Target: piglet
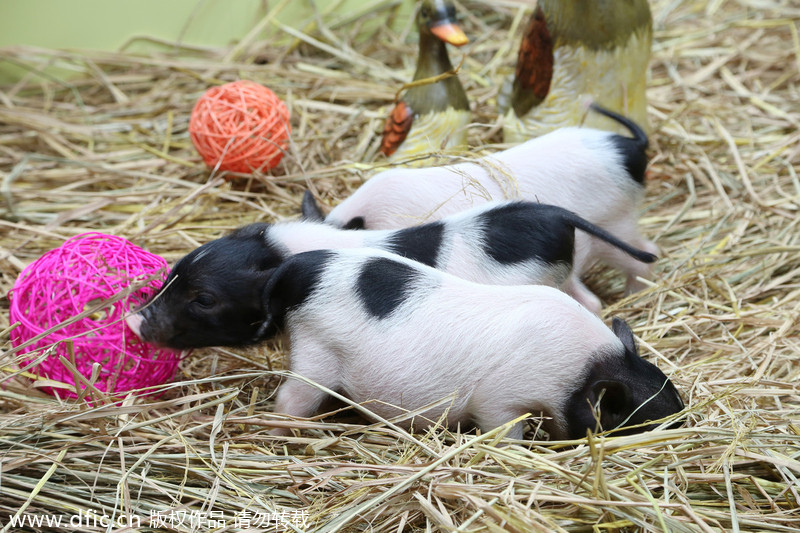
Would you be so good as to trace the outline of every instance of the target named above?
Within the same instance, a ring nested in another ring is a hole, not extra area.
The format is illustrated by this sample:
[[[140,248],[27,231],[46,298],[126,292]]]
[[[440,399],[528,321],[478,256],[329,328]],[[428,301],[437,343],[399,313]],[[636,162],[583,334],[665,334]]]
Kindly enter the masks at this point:
[[[291,346],[290,367],[293,372],[361,403],[385,419],[422,408],[454,393],[454,401],[421,413],[419,423],[439,419],[445,412],[449,426],[472,422],[485,432],[527,413],[543,413],[548,417],[543,426],[554,439],[582,439],[587,431],[636,425],[629,433],[653,428],[652,422],[683,410],[683,402],[671,381],[655,366],[640,357],[631,331],[625,322],[615,318],[612,332],[599,318],[557,289],[543,286],[493,286],[476,284],[378,249],[316,250],[292,256],[276,269],[260,295],[266,313],[259,329],[287,331]],[[308,417],[314,414],[327,394],[313,386],[290,377],[278,390],[275,411],[293,417]],[[507,435],[518,440],[523,436],[523,423],[517,423]]]
[[[657,257],[632,247],[563,208],[527,202],[512,202],[482,205],[439,221],[400,230],[342,230],[324,224],[301,221],[250,225],[200,247],[179,261],[173,269],[163,289],[148,307],[132,318],[144,340],[177,348],[207,346],[215,331],[225,331],[224,344],[233,345],[255,341],[260,320],[260,293],[275,267],[294,254],[315,249],[369,247],[390,251],[474,282],[505,285],[544,284],[561,288],[594,312],[600,312],[600,301],[580,280],[572,269],[575,228],[611,244],[643,262],[653,262]]]
[[[637,248],[653,254],[658,254],[658,247],[640,234],[637,224],[638,212],[644,193],[643,181],[647,163],[647,136],[637,123],[592,103],[591,109],[617,121],[630,130],[632,138],[597,129],[573,127],[560,129],[508,149],[473,161],[433,168],[395,168],[376,174],[330,212],[324,221],[335,226],[347,228],[388,229],[403,228],[438,219],[491,200],[520,199],[563,207]],[[580,278],[595,262],[599,261],[621,270],[627,275],[626,291],[632,292],[642,287],[636,276],[650,278],[651,269],[632,259],[621,249],[604,241],[577,235],[575,243],[574,269]],[[321,212],[310,194],[306,194],[302,207],[304,216],[311,220],[321,219]]]

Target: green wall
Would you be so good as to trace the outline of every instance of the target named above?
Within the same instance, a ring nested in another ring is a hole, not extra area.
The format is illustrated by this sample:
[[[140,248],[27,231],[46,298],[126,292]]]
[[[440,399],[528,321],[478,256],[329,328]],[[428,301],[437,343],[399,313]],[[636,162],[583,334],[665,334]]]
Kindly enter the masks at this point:
[[[274,4],[255,0],[1,0],[0,5],[0,46],[25,44],[49,48],[80,48],[118,50],[131,36],[145,35],[174,42],[180,40],[186,44],[213,46],[225,45],[242,36],[265,14],[264,6]],[[289,2],[288,9],[296,11],[305,2]]]
[[[124,44],[127,51],[142,52],[167,46],[156,41],[206,47],[228,46],[241,40],[266,16],[269,10],[274,10],[275,20],[300,29],[313,20],[315,11],[328,21],[370,16],[374,11],[400,5],[399,23],[411,12],[414,0],[0,0],[0,82],[20,76],[17,68],[3,60],[3,47],[23,45],[61,49],[92,49],[118,51]],[[256,38],[262,39],[278,30],[268,25]],[[151,39],[130,39],[145,36]]]

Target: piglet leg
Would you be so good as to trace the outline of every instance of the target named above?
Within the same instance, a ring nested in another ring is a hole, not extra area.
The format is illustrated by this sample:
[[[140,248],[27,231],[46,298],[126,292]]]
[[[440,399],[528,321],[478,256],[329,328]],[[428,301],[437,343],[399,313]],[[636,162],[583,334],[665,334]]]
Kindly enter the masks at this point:
[[[275,412],[293,417],[306,418],[313,415],[317,410],[326,396],[324,392],[306,383],[290,377],[280,387],[278,391],[275,407]],[[290,434],[289,428],[275,428],[269,432],[276,436],[285,436]]]
[[[602,304],[598,297],[588,289],[578,277],[577,273],[573,272],[561,287],[563,291],[571,296],[594,314],[599,315],[602,308]]]
[[[332,390],[336,390],[339,386],[339,370],[336,357],[323,347],[314,342],[313,334],[309,332],[305,334],[294,332],[291,336],[291,370],[297,374],[305,377],[312,381]],[[289,377],[278,389],[275,408],[275,412],[293,417],[306,418],[316,413],[327,394],[318,388],[295,378]],[[284,436],[289,434],[289,429],[277,428],[270,433],[277,436]]]
[[[476,424],[483,432],[487,432],[510,421],[525,413],[515,409],[511,409],[494,407],[483,405],[473,413],[473,417]],[[506,433],[506,438],[511,439],[520,440],[523,438],[524,428],[522,422],[518,422]]]

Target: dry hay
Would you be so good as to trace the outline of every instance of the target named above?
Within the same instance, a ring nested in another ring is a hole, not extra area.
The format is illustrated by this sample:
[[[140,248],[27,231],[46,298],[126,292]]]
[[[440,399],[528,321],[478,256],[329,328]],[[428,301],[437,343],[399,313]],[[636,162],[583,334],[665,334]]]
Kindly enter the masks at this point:
[[[794,531],[800,528],[800,421],[798,314],[800,307],[800,242],[796,217],[800,187],[796,167],[800,158],[800,7],[787,0],[658,0],[653,6],[656,29],[649,98],[653,149],[641,229],[664,250],[651,289],[622,300],[620,275],[598,268],[588,282],[609,304],[604,315],[627,318],[641,341],[642,353],[670,375],[688,402],[685,427],[620,438],[598,436],[576,444],[531,440],[496,448],[501,431],[477,436],[438,429],[414,436],[382,423],[365,428],[358,419],[318,417],[289,440],[269,438],[271,397],[284,363],[281,343],[248,352],[220,349],[198,351],[183,363],[180,376],[159,398],[129,398],[120,404],[62,402],[42,393],[27,377],[18,375],[8,337],[7,299],[0,314],[2,385],[0,392],[0,524],[14,514],[84,516],[83,531],[107,530],[84,515],[139,515],[146,530],[152,513],[162,513],[161,530],[191,531],[198,518],[224,519],[229,530],[248,525],[243,519],[284,519],[279,529],[357,530],[562,531]],[[30,71],[23,81],[0,91],[0,290],[5,294],[24,265],[74,234],[94,229],[123,236],[171,260],[243,223],[296,216],[302,191],[309,186],[332,206],[370,176],[382,121],[400,83],[410,76],[416,47],[407,43],[410,24],[365,37],[360,20],[392,21],[394,1],[364,5],[371,17],[328,15],[298,31],[263,20],[273,36],[268,43],[247,39],[230,50],[177,49],[144,57],[124,53],[68,52],[19,47],[1,51],[4,58]],[[207,86],[243,77],[261,81],[285,98],[293,113],[293,145],[274,173],[229,182],[203,168],[185,132],[192,103]],[[462,2],[468,35],[474,36],[460,74],[476,111],[469,142],[476,148],[499,140],[495,99],[500,81],[512,64],[517,39],[508,39],[529,11],[514,2]],[[38,72],[48,64],[73,71],[73,77]]]

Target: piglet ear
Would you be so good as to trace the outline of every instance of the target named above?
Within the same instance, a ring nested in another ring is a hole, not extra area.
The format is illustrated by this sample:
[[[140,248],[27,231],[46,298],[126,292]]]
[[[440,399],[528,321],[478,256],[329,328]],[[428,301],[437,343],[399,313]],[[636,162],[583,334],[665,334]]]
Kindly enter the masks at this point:
[[[270,338],[277,334],[278,330],[274,317],[268,312],[267,312],[256,333],[253,343],[257,343]]]
[[[632,332],[627,323],[623,320],[615,317],[612,321],[612,330],[622,343],[625,349],[627,354],[638,355],[638,349]]]
[[[271,278],[280,264],[281,259],[269,258],[264,258],[258,266],[258,278],[260,282],[259,287],[263,287]]]
[[[302,220],[305,220],[317,222],[321,222],[324,220],[324,216],[313,195],[308,189],[304,193],[301,205]]]
[[[276,268],[272,268],[265,272],[267,279],[263,287],[261,295],[261,303],[264,319],[257,332],[262,340],[276,335],[283,326],[283,321],[286,309],[286,301],[285,291],[283,285],[283,280],[286,276],[287,266],[288,261]]]
[[[632,395],[628,386],[624,383],[618,381],[608,380],[601,380],[594,383],[591,388],[589,394],[589,402],[595,407],[601,425],[604,430],[614,429],[624,423],[631,413],[633,409],[632,403]]]
[[[275,276],[270,276],[263,285],[261,299],[262,317],[262,321],[258,328],[255,338],[253,340],[254,344],[275,336],[278,332],[278,326],[276,323],[276,317],[274,313],[274,303],[272,306],[270,296],[273,292],[273,285],[272,281]]]

